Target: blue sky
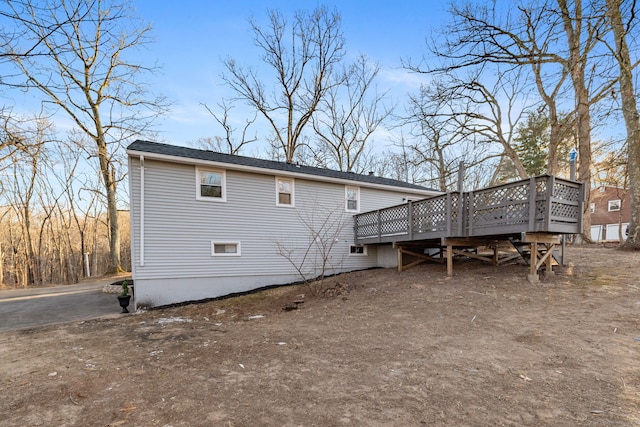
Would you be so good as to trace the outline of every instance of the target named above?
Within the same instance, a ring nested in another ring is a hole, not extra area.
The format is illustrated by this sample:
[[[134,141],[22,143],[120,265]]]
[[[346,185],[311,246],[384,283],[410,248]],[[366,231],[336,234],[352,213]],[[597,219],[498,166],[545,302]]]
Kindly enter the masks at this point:
[[[258,22],[264,22],[268,9],[278,9],[288,16],[299,10],[311,10],[320,4],[334,8],[341,14],[348,56],[352,58],[362,54],[379,63],[381,70],[377,83],[379,90],[389,90],[396,102],[410,90],[415,90],[425,78],[400,69],[400,59],[407,57],[419,58],[426,52],[425,37],[444,22],[446,3],[437,1],[349,1],[338,4],[300,1],[211,1],[201,0],[185,2],[138,0],[133,3],[137,8],[138,15],[153,26],[154,42],[145,52],[147,62],[157,60],[163,71],[150,81],[153,90],[163,94],[173,101],[172,110],[158,125],[159,139],[177,145],[183,145],[200,137],[220,135],[220,129],[201,103],[206,103],[213,107],[224,97],[231,94],[221,81],[220,76],[223,70],[221,59],[231,56],[241,64],[261,66],[258,49],[254,47],[248,21],[252,15]]]

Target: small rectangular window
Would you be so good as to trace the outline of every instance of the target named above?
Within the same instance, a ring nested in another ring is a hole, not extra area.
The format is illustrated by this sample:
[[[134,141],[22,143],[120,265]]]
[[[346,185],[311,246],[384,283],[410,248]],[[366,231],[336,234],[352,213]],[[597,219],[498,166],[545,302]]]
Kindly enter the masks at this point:
[[[345,196],[346,200],[345,207],[346,211],[353,212],[359,212],[359,188],[355,187],[345,186]]]
[[[590,203],[590,213],[595,213],[595,203]]]
[[[212,256],[241,256],[240,242],[228,242],[212,241],[211,244]]]
[[[202,200],[225,201],[226,197],[225,186],[225,172],[223,171],[197,169],[197,199]]]
[[[621,201],[619,200],[610,200],[608,203],[608,211],[620,211],[621,207]]]
[[[367,254],[367,246],[365,245],[350,245],[349,252],[350,255],[357,255],[366,256]]]
[[[294,179],[287,179],[276,177],[276,206],[294,206]]]

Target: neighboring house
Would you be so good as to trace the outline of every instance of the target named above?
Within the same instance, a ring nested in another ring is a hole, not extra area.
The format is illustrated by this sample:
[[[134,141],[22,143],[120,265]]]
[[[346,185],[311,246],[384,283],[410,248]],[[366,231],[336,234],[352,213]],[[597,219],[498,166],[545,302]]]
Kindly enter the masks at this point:
[[[612,186],[601,186],[592,190],[589,203],[589,207],[591,214],[591,238],[594,242],[607,241],[619,242],[621,237],[626,240],[626,231],[630,221],[629,190],[624,189]]]
[[[210,298],[278,284],[285,284],[329,274],[381,266],[390,267],[397,265],[397,255],[391,245],[354,245],[353,214],[404,203],[409,199],[419,199],[439,194],[436,190],[381,177],[329,170],[144,141],[136,141],[127,148],[130,188],[132,273],[135,285],[136,305],[149,307]]]

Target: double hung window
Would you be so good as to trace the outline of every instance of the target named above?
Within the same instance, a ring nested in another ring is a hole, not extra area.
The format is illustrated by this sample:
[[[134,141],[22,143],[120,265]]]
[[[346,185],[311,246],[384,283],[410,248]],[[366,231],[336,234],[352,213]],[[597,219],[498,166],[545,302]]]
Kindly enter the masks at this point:
[[[202,200],[226,201],[225,176],[225,172],[217,170],[197,169],[197,199]]]
[[[276,177],[276,206],[294,206],[294,180]]]
[[[348,212],[359,212],[360,205],[359,201],[360,197],[360,191],[358,187],[346,186],[345,189],[345,210]]]

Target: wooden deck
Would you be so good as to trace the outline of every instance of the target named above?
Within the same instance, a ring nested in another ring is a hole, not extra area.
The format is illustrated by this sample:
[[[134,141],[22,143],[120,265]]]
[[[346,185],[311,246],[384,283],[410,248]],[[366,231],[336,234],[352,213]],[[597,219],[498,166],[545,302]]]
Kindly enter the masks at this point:
[[[530,280],[537,279],[537,271],[544,263],[547,273],[551,273],[551,255],[559,243],[561,234],[580,234],[584,204],[584,184],[548,175],[543,175],[528,179],[468,192],[451,192],[438,196],[364,213],[354,216],[355,244],[376,244],[393,243],[398,250],[399,269],[405,268],[403,255],[410,255],[413,259],[410,265],[426,260],[444,262],[446,249],[447,271],[452,275],[452,257],[463,253],[475,255],[469,249],[483,246],[494,247],[494,252],[490,260],[495,264],[499,264],[501,259],[497,248],[504,242],[510,242],[516,247],[527,246],[531,254]],[[429,249],[440,248],[440,257],[428,255]],[[481,259],[490,259],[477,255]]]

